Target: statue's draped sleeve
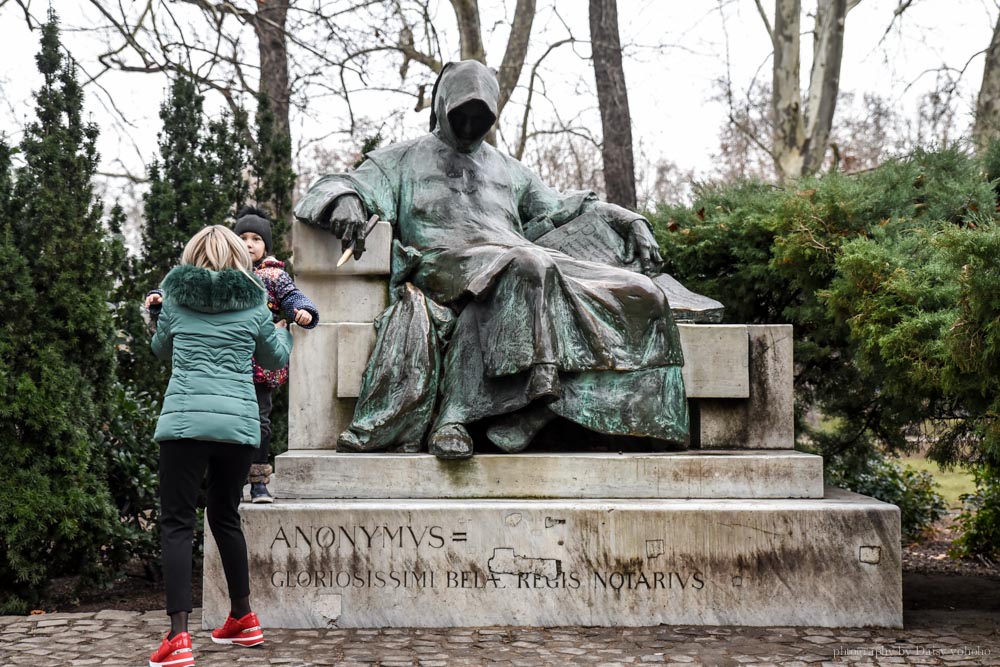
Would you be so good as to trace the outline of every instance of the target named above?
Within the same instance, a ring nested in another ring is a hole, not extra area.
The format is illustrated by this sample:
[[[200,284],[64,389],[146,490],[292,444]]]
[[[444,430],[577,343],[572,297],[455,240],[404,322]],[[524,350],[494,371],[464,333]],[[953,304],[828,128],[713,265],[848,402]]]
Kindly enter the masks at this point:
[[[398,184],[398,176],[388,160],[369,157],[354,172],[324,176],[316,181],[295,208],[295,216],[303,222],[325,228],[329,228],[329,215],[338,198],[345,195],[354,195],[360,198],[368,215],[376,214],[383,220],[393,221],[397,220]]]
[[[514,172],[514,179],[519,187],[519,210],[524,234],[528,239],[533,241],[548,232],[565,224],[586,213],[592,213],[624,238],[627,236],[630,223],[635,220],[645,220],[642,216],[619,206],[600,201],[594,191],[580,190],[572,190],[562,193],[544,184],[538,176],[519,163],[511,160],[511,168]]]
[[[520,184],[519,211],[521,219],[526,223],[534,219],[547,218],[554,227],[558,227],[587,211],[597,200],[596,194],[591,191],[583,190],[561,193],[543,183],[538,176],[518,163],[513,163],[513,168],[516,169],[515,182]]]

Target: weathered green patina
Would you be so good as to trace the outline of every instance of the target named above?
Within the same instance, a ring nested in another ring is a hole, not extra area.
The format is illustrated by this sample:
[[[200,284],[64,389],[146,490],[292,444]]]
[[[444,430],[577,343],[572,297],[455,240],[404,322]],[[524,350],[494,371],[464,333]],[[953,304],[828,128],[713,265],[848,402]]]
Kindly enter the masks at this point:
[[[544,425],[558,416],[601,433],[650,437],[678,445],[687,438],[688,420],[678,333],[663,291],[644,273],[578,259],[533,241],[584,214],[613,228],[646,273],[654,273],[661,259],[647,221],[635,213],[597,200],[593,192],[556,193],[523,165],[482,141],[496,119],[497,82],[494,73],[475,61],[447,65],[436,83],[430,134],[372,152],[356,171],[321,178],[297,206],[296,215],[304,222],[324,227],[363,251],[363,228],[370,213],[394,222],[391,307],[378,318],[376,346],[364,376],[353,423],[337,443],[343,450],[419,449],[430,427],[429,449],[440,457],[457,459],[473,453],[466,425],[485,420],[488,438],[505,451],[521,451]]]

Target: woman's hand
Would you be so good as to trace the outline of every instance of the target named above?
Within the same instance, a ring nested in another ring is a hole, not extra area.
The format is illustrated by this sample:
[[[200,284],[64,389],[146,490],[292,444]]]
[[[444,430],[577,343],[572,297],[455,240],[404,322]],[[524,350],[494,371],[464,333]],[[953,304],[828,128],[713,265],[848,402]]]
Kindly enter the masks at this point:
[[[144,304],[145,308],[148,310],[153,306],[162,304],[163,300],[162,296],[158,294],[149,294],[146,298]]]
[[[301,326],[307,326],[311,323],[313,319],[311,313],[303,309],[297,309],[294,314],[294,322]]]
[[[288,327],[288,323],[284,320],[283,319],[274,323],[274,327],[281,329],[287,329]]]

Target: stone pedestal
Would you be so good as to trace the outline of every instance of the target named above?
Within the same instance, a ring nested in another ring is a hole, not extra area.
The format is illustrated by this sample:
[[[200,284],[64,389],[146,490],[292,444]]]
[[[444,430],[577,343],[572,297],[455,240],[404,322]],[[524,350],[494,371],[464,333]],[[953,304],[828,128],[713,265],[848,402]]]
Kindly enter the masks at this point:
[[[719,625],[902,626],[899,510],[894,506],[822,485],[822,458],[793,451],[792,328],[784,325],[680,325],[685,384],[691,412],[690,450],[673,453],[479,455],[468,461],[440,461],[428,455],[336,453],[335,440],[351,421],[363,371],[374,342],[373,318],[388,304],[390,226],[379,222],[362,261],[332,271],[341,244],[323,231],[296,226],[294,243],[298,284],[318,303],[324,322],[312,331],[297,330],[291,365],[289,451],[276,459],[278,501],[272,505],[244,505],[241,511],[249,550],[253,604],[265,625],[273,627],[440,627],[510,625]],[[221,625],[229,608],[224,576],[210,531],[205,535],[204,627]]]
[[[269,507],[246,505],[241,509],[251,556],[253,603],[266,627],[400,627],[517,626],[778,625],[902,627],[899,520],[897,507],[833,489],[821,500],[360,500],[280,501]],[[221,625],[229,608],[225,584],[214,543],[206,533],[204,626]]]

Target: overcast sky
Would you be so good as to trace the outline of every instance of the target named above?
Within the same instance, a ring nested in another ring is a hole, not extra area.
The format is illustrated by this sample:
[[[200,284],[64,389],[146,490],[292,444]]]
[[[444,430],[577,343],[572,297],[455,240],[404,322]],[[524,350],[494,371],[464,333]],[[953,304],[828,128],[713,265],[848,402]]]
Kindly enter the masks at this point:
[[[719,93],[715,82],[729,70],[736,92],[744,91],[755,75],[767,82],[770,77],[770,44],[753,0],[619,0],[620,29],[626,48],[625,66],[636,142],[651,161],[664,156],[682,168],[708,174],[727,109],[711,99]],[[918,99],[935,85],[935,70],[945,65],[965,70],[957,102],[959,122],[969,123],[982,74],[983,50],[989,43],[998,8],[992,0],[915,0],[887,34],[898,0],[864,0],[848,16],[840,89],[851,92],[878,91],[905,114],[914,115]],[[163,76],[109,72],[88,88],[87,111],[102,129],[99,146],[104,170],[115,172],[125,168],[140,174],[156,150],[157,112],[167,87]],[[0,33],[4,40],[4,56],[0,64],[0,130],[14,141],[31,110],[31,91],[40,84],[34,64],[38,35],[27,28],[22,11],[11,1],[0,9]],[[544,71],[549,98],[556,101],[564,118],[578,116],[599,135],[600,125],[586,45],[556,50],[545,62]],[[586,0],[540,1],[528,63],[534,62],[549,44],[566,36],[568,28],[577,38],[588,39]],[[92,29],[101,19],[86,0],[51,0],[67,29],[63,41],[86,71],[97,71],[96,55],[103,49],[103,37]],[[343,125],[343,106],[319,101],[307,113],[293,112],[293,141],[300,145]],[[503,18],[513,1],[480,0],[489,65],[498,66],[507,37]],[[356,111],[377,123],[385,108],[412,108],[412,100],[374,92],[355,96]],[[410,112],[385,130],[393,138],[411,137],[426,130],[427,112]],[[448,2],[440,0],[435,24],[443,34],[443,44],[457,56],[458,43]],[[29,4],[34,15],[43,18],[47,3],[35,0]],[[543,103],[536,108],[536,124],[554,112]],[[343,140],[334,135],[323,142],[333,149]],[[127,117],[124,123],[111,110],[111,100]],[[808,77],[808,48],[804,48],[803,78]],[[209,107],[219,110],[222,101],[209,96]],[[524,99],[524,90],[515,94],[512,104]],[[811,28],[811,18],[803,17],[803,30]],[[391,56],[386,71],[399,66]],[[257,50],[249,43],[248,55],[254,57]],[[511,105],[505,114],[522,112]],[[773,0],[763,3],[772,12]],[[804,34],[804,47],[812,41]]]

